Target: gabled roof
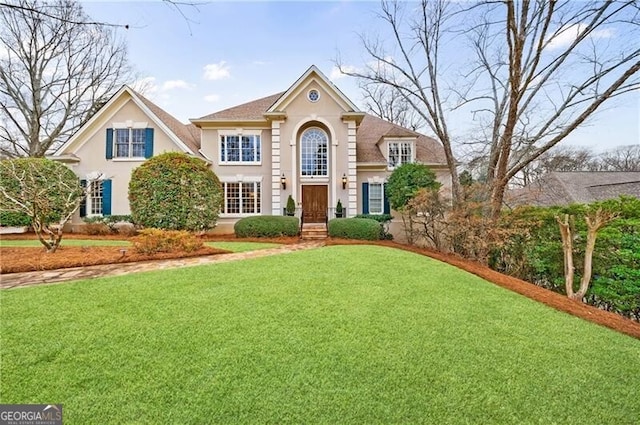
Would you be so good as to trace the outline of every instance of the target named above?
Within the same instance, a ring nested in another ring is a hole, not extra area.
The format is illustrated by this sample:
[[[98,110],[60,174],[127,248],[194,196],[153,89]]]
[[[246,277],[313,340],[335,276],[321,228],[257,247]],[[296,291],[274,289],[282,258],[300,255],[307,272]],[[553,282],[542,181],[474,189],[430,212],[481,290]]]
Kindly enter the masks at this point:
[[[540,179],[527,187],[509,192],[509,197],[514,204],[526,204],[543,206],[566,205],[574,203],[589,203],[618,197],[622,195],[633,196],[640,199],[640,172],[552,172],[545,175]]]
[[[171,115],[142,95],[124,84],[102,107],[62,146],[52,156],[59,156],[80,137],[84,129],[89,127],[100,119],[112,105],[124,95],[128,95],[134,102],[137,106],[141,108],[150,119],[161,129],[182,149],[186,152],[202,158],[202,156],[199,152],[200,144],[199,132],[197,133],[189,129],[187,125],[181,123]]]
[[[401,137],[416,137],[416,161],[427,164],[446,164],[446,160],[442,146],[439,142],[434,139],[366,113],[356,133],[357,146],[356,157],[358,163],[387,163],[381,149],[386,149],[379,144],[386,138]]]
[[[284,94],[277,99],[269,108],[266,112],[280,112],[291,98],[292,96],[309,77],[313,77],[319,83],[329,89],[328,92],[330,95],[335,94],[334,99],[345,105],[348,112],[357,112],[360,110],[327,78],[314,64],[307,69],[304,74],[295,81]]]
[[[193,154],[198,154],[200,147],[200,131],[193,131],[191,127],[196,128],[191,124],[183,124],[171,115],[161,108],[139,93],[131,89],[131,90],[149,109],[158,119],[164,123],[166,127],[186,145],[187,145]]]
[[[193,120],[194,122],[212,120],[212,121],[219,120],[245,121],[264,120],[263,114],[270,108],[272,104],[278,100],[285,92],[281,92],[269,96],[252,101],[216,112]]]

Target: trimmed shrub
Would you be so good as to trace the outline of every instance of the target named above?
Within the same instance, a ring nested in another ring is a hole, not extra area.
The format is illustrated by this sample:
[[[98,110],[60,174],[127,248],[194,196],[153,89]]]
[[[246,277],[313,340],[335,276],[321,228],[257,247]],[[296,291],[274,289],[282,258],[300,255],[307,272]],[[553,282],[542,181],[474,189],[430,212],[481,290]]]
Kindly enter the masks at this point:
[[[388,214],[360,214],[355,216],[355,218],[359,218],[370,219],[374,220],[380,223],[380,239],[385,240],[393,240],[393,235],[389,231],[389,225],[392,219],[393,219],[392,215]]]
[[[124,233],[122,234],[130,233],[130,229],[134,228],[131,216],[129,215],[107,215],[105,216],[100,216],[86,217],[83,219],[86,224],[84,227],[84,232],[91,235],[105,235],[110,233]],[[135,234],[135,228],[134,231],[131,235]],[[122,229],[128,229],[123,232]]]
[[[198,250],[203,246],[203,241],[187,231],[170,231],[158,229],[145,229],[140,231],[140,235],[132,239],[133,245],[136,252],[144,254],[153,254],[165,252],[174,252],[178,251],[191,252]]]
[[[0,226],[15,227],[29,226],[31,223],[31,219],[28,214],[20,212],[2,211],[0,213]]]
[[[415,197],[420,189],[425,188],[437,190],[442,186],[437,180],[436,175],[428,166],[417,163],[406,163],[396,168],[388,179],[385,191],[389,200],[391,208],[395,210],[400,210],[406,206],[413,197]]]
[[[268,237],[291,236],[297,236],[299,232],[299,220],[297,217],[285,216],[253,216],[240,219],[234,226],[234,230],[237,237]]]
[[[333,237],[349,239],[372,240],[379,240],[381,236],[381,227],[379,222],[375,220],[366,218],[343,218],[339,219],[333,219],[328,222],[328,230],[329,236]]]
[[[134,223],[146,227],[174,230],[204,231],[215,227],[223,200],[222,186],[218,178],[203,160],[180,153],[171,152],[152,157],[132,172],[129,188],[129,201]]]

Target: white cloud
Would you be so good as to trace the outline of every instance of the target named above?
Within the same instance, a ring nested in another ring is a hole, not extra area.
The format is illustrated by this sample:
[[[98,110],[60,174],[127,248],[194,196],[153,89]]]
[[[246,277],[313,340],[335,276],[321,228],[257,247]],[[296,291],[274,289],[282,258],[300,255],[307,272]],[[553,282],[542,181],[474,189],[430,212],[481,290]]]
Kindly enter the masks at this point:
[[[347,76],[336,66],[334,66],[331,71],[329,78],[334,81],[337,80],[341,79]],[[352,65],[342,65],[341,67],[343,71],[348,73],[359,72],[358,68]]]
[[[208,80],[219,80],[229,78],[230,76],[229,66],[226,63],[226,61],[221,61],[218,63],[208,64],[204,66],[204,78]]]
[[[176,89],[191,89],[195,86],[192,84],[190,84],[183,80],[168,80],[163,83],[162,87],[162,91],[166,91]]]
[[[559,30],[556,34],[547,40],[549,49],[557,49],[567,47],[576,40],[576,38],[587,28],[587,24],[582,23],[571,25]],[[609,29],[600,29],[592,32],[588,37],[594,39],[610,38],[614,36],[613,31]]]
[[[220,100],[220,95],[216,94],[211,94],[204,97],[204,99],[205,101],[210,102],[212,103],[217,102]]]

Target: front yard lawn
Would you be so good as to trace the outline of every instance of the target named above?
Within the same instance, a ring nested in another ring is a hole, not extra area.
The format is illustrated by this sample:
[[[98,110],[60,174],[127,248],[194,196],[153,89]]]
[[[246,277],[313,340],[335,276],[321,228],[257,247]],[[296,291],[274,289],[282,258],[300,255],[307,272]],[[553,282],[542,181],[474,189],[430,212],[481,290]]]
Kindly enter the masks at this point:
[[[554,310],[440,262],[401,250],[369,246],[335,246],[243,261],[3,291],[0,352],[2,361],[1,403],[64,403],[65,424],[119,423],[276,423],[387,424],[391,423],[478,424],[636,424],[640,414],[640,341]]]

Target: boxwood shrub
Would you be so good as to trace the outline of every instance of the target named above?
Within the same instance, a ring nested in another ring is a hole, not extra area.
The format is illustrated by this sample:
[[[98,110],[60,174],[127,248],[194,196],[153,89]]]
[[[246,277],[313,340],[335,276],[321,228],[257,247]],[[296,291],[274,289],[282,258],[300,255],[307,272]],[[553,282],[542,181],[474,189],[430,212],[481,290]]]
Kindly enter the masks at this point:
[[[366,218],[341,218],[337,219],[333,219],[329,221],[328,230],[329,236],[333,237],[350,239],[373,240],[379,240],[381,235],[381,227],[379,222],[375,220]]]
[[[17,227],[29,226],[31,223],[31,219],[26,213],[7,211],[0,211],[0,226]]]
[[[234,226],[234,230],[237,237],[268,237],[291,236],[297,236],[299,232],[299,220],[297,217],[285,216],[253,216],[240,219]]]

